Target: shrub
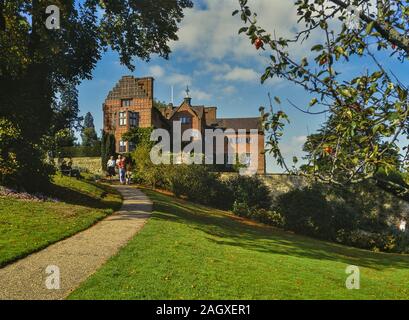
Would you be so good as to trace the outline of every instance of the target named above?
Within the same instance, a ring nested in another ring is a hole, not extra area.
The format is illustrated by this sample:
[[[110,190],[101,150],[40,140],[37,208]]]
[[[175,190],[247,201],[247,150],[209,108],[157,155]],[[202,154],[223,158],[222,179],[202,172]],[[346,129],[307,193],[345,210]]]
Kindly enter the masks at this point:
[[[364,231],[366,230],[356,229],[357,230],[339,232],[337,239],[337,241],[346,245],[352,246],[364,249],[366,249],[378,252],[381,251],[387,251],[391,252],[396,250],[396,237],[390,233],[379,233]]]
[[[303,234],[330,240],[335,240],[337,235],[338,230],[351,230],[355,227],[356,217],[354,210],[348,205],[348,201],[345,201],[331,193],[326,187],[318,185],[313,185],[302,189],[297,189],[281,195],[277,199],[277,207],[279,212],[283,216],[285,228]]]
[[[212,172],[210,167],[203,165],[193,165],[179,164],[166,166],[170,184],[170,190],[177,196],[184,196],[193,201],[204,204],[211,205],[218,208],[230,209],[232,201],[229,195],[227,187],[219,178],[219,174]]]
[[[236,215],[247,218],[269,225],[277,227],[283,227],[284,223],[282,216],[276,211],[253,207],[254,208],[250,208],[244,203],[240,203],[235,201],[233,205],[233,211]]]
[[[262,180],[255,176],[242,176],[238,175],[234,177],[227,180],[227,185],[232,195],[232,197],[237,203],[246,204],[250,208],[257,208],[270,209],[272,204],[271,198],[269,194],[269,190]]]
[[[394,224],[400,217],[399,203],[392,195],[378,188],[374,182],[367,182],[343,188],[336,188],[318,184],[299,190],[294,190],[277,198],[276,209],[282,216],[284,220],[284,228],[298,233],[333,241],[365,249],[381,251],[404,252],[408,246],[401,232],[394,232]]]
[[[139,145],[131,155],[132,159],[134,163],[134,178],[136,182],[151,187],[155,188],[159,187],[164,189],[169,190],[169,183],[166,183],[165,176],[166,171],[165,170],[164,165],[155,165],[151,162],[149,154],[150,152],[150,147],[146,145]]]
[[[50,177],[54,172],[53,166],[47,163],[45,159],[45,153],[39,145],[30,143],[24,140],[18,127],[5,118],[0,118],[0,184],[10,186],[20,191],[22,190],[30,192],[45,191],[50,187]]]

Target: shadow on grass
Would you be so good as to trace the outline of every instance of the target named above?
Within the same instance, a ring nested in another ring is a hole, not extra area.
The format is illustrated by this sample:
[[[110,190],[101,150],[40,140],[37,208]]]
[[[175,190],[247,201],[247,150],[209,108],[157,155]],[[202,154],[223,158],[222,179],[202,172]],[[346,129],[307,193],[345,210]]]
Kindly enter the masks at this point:
[[[386,268],[409,268],[409,256],[383,253],[377,253],[318,240],[303,236],[296,235],[279,229],[262,225],[250,225],[236,220],[232,217],[221,211],[190,203],[173,197],[147,191],[148,195],[154,200],[154,217],[181,223],[188,224],[194,228],[206,233],[208,240],[218,245],[239,247],[247,250],[305,258],[321,260],[327,260],[380,270]]]
[[[101,189],[101,194],[92,196],[83,192],[70,188],[53,184],[52,189],[50,196],[54,197],[63,202],[74,205],[78,205],[87,207],[95,209],[112,209],[115,211],[120,210],[121,204],[119,201],[112,200],[108,200],[107,195],[110,194],[117,194],[119,197],[119,193],[114,189],[106,185],[98,184],[93,182],[87,181],[89,183]]]

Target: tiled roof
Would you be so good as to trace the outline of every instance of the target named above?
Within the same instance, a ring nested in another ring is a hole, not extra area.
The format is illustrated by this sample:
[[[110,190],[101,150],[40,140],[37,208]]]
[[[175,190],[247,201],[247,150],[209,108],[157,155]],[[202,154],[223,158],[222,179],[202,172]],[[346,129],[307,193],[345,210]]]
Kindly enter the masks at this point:
[[[201,118],[203,117],[204,110],[204,106],[192,106],[191,108],[193,109],[200,119]]]
[[[260,119],[259,117],[256,117],[252,118],[222,118],[216,119],[216,123],[212,124],[220,128],[228,129],[232,129],[236,130],[241,129],[245,129],[249,130],[252,129],[256,129],[260,130]]]
[[[191,109],[196,113],[199,118],[202,118],[204,113],[204,106],[191,106]],[[168,118],[170,119],[174,114],[178,111],[179,107],[174,107],[172,111]]]

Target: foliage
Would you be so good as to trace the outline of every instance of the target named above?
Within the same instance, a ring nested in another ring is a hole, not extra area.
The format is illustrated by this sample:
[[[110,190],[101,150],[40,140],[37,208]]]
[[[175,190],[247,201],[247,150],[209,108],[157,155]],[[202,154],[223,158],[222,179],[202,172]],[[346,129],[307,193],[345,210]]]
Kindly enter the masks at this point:
[[[94,121],[92,114],[88,111],[86,115],[85,115],[81,133],[82,142],[82,146],[92,147],[93,146],[99,141],[98,138],[95,128]]]
[[[37,159],[30,158],[29,153],[39,158],[44,157],[39,150],[48,151],[48,140],[43,137],[49,133],[55,114],[53,108],[55,104],[57,93],[69,82],[75,85],[84,79],[90,79],[95,65],[105,51],[111,49],[119,53],[121,63],[133,70],[132,58],[138,57],[147,61],[152,53],[168,59],[170,51],[169,40],[177,40],[176,32],[183,16],[183,9],[193,6],[190,0],[128,1],[101,1],[97,0],[75,1],[56,0],[52,3],[60,8],[60,22],[61,28],[57,30],[48,30],[44,21],[47,17],[45,13],[49,2],[40,0],[1,1],[1,2],[0,16],[0,118],[5,118],[17,126],[21,133],[21,144],[17,148],[33,150],[25,154],[29,157],[21,157],[16,160],[23,167],[30,167]],[[39,179],[47,175],[40,166],[33,166],[31,172],[39,174]],[[1,150],[1,153],[7,153],[11,150]],[[37,146],[45,141],[43,148]],[[22,179],[14,179],[18,184]],[[26,148],[22,143],[29,144]],[[33,153],[34,148],[38,154]]]
[[[334,241],[338,230],[353,230],[355,219],[353,210],[345,203],[336,204],[334,200],[332,204],[326,197],[325,191],[318,184],[301,190],[296,189],[278,197],[277,204],[277,208],[284,220],[284,227],[298,233]]]
[[[9,121],[3,118],[0,118],[0,152],[1,150],[0,159],[0,175],[2,184],[4,184],[8,177],[12,176],[16,173],[18,169],[18,165],[16,157],[16,153],[12,149],[14,144],[17,139],[20,139],[21,134],[18,128]]]
[[[169,107],[169,106],[166,102],[157,100],[158,99],[154,99],[153,104],[153,106],[159,110],[164,109]]]
[[[160,187],[164,189],[169,189],[169,182],[165,180],[164,174],[165,170],[164,165],[155,165],[151,162],[150,157],[150,152],[151,148],[147,145],[140,144],[142,145],[138,145],[134,151],[131,155],[132,159],[135,164],[134,169],[134,180],[138,183],[146,185],[154,188],[156,187]]]
[[[151,132],[152,134],[153,128],[151,127],[146,128],[138,127],[134,127],[129,130],[129,131],[122,135],[122,140],[125,141],[131,142],[135,144],[135,146],[141,145],[152,146],[154,145],[154,142],[150,140]]]
[[[167,174],[169,176],[170,190],[178,197],[183,196],[194,202],[211,205],[217,208],[225,208],[229,209],[231,206],[231,198],[228,192],[229,190],[225,184],[221,182],[217,173],[212,172],[210,167],[203,165],[195,165],[177,164],[179,165],[166,166]]]
[[[45,162],[43,150],[37,145],[24,141],[20,128],[6,119],[0,117],[0,181],[1,185],[7,185],[28,191],[43,190],[49,187],[49,178],[53,171],[53,166]]]
[[[397,170],[393,170],[388,172],[381,170],[374,176],[378,186],[387,191],[390,192],[396,196],[405,200],[409,201],[409,182],[406,177],[405,173]]]
[[[402,233],[395,228],[401,218],[400,207],[394,196],[377,187],[374,181],[354,185],[347,188],[333,188],[320,184],[315,184],[300,190],[296,189],[280,196],[275,204],[276,210],[283,218],[285,228],[299,233],[366,249],[385,251],[399,252],[403,244],[398,242],[398,236]]]
[[[400,161],[407,161],[409,151],[406,146],[401,150],[397,143],[398,139],[409,139],[409,112],[408,89],[392,72],[383,67],[379,56],[388,52],[397,58],[396,63],[406,63],[409,52],[409,41],[407,37],[409,16],[407,10],[407,2],[402,0],[378,0],[375,7],[372,1],[314,0],[298,0],[294,3],[297,10],[299,28],[294,37],[283,36],[269,33],[258,24],[256,15],[251,12],[246,0],[239,0],[240,9],[233,12],[233,16],[241,12],[240,18],[247,25],[240,29],[238,33],[245,33],[257,48],[269,52],[269,64],[261,78],[262,82],[274,77],[285,79],[302,88],[311,95],[311,101],[306,108],[300,108],[288,99],[289,104],[307,114],[327,114],[330,120],[322,125],[320,137],[312,146],[306,171],[300,173],[318,178],[322,181],[340,185],[346,185],[366,180],[374,176],[379,169],[383,168],[388,170],[400,166],[392,155],[399,154],[404,158]],[[272,105],[271,112],[264,115],[265,128],[268,132],[268,146],[281,165],[289,172],[295,171],[285,164],[279,148],[280,137],[284,128],[282,120],[288,118],[283,111],[274,112]],[[371,60],[372,66],[368,71],[366,67],[357,75],[349,76],[342,72],[346,62],[353,58]],[[311,46],[312,58],[306,57],[299,58],[294,55],[292,45],[302,43],[312,35],[321,40]],[[355,5],[359,11],[357,16],[361,23],[356,29],[349,25],[349,5]],[[275,102],[281,105],[281,100],[276,96]],[[323,156],[329,160],[323,162]],[[318,110],[310,111],[310,107]]]
[[[233,205],[232,211],[238,216],[248,218],[262,223],[280,228],[284,226],[284,221],[282,215],[276,211],[260,208],[254,207],[250,209],[246,203],[240,203],[235,201]]]
[[[49,130],[46,135],[42,140],[43,145],[47,146],[48,152],[51,157],[57,157],[63,147],[69,147],[74,146],[76,139],[74,132],[76,129],[80,128],[82,119],[79,115],[78,95],[78,91],[75,84],[71,82],[68,82],[59,89],[59,100],[52,103],[52,111],[53,113]]]
[[[235,203],[245,204],[247,207],[252,208],[270,209],[272,204],[269,194],[270,192],[268,188],[261,179],[256,176],[247,176],[235,175],[234,177],[229,179],[227,183],[230,192]]]
[[[101,153],[100,151],[101,157],[101,167],[105,172],[108,160],[111,156],[116,156],[116,144],[114,135],[110,133],[103,131],[102,130],[101,145]]]

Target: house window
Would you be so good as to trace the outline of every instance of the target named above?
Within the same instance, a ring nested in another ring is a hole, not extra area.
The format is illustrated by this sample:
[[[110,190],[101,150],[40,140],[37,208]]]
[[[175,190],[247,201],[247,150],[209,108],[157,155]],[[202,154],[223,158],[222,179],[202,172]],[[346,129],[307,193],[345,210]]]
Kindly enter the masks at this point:
[[[135,112],[129,112],[129,123],[131,127],[138,127],[139,125],[139,113]]]
[[[181,117],[180,120],[182,124],[190,124],[191,122],[191,118],[189,117]]]
[[[126,142],[124,141],[120,141],[119,144],[119,152],[126,152]]]
[[[129,152],[131,152],[135,150],[136,148],[136,147],[135,143],[131,142],[129,142]]]
[[[121,100],[121,106],[124,107],[130,107],[131,105],[131,101],[133,100],[129,99],[123,99],[125,100]]]
[[[125,126],[127,123],[126,112],[120,112],[119,115],[119,125],[121,126]]]

